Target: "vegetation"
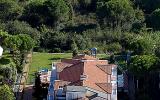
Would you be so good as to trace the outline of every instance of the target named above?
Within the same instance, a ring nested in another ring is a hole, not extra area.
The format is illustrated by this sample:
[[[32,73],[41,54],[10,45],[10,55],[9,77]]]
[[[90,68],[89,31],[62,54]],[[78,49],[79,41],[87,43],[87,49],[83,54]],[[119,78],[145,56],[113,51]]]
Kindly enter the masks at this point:
[[[63,53],[57,54],[59,53],[55,54],[57,53],[41,53],[35,52],[33,53],[32,62],[29,69],[30,69],[29,72],[28,76],[27,83],[32,83],[34,79],[35,75],[36,72],[42,70],[40,69],[44,69],[46,68],[50,70],[51,70],[51,66],[52,62],[58,62],[62,59],[68,58],[72,58],[72,54],[70,53]],[[98,56],[97,54],[98,58],[103,59],[109,56],[105,55],[106,54],[98,54]]]
[[[50,70],[51,70],[51,66],[52,62],[60,61],[60,59],[65,58],[71,58],[72,57],[70,53],[61,54],[57,54],[43,53],[35,53],[37,52],[33,53],[32,62],[30,66],[29,75],[28,73],[29,77],[28,75],[28,81],[26,82],[30,83],[33,82],[35,75],[36,72],[41,70],[42,69],[46,68]]]
[[[130,71],[137,79],[137,75],[142,74],[151,74],[142,72],[147,68],[151,71],[155,72],[160,69],[159,67],[160,51],[159,52],[160,44],[159,42],[160,38],[160,0],[93,0],[0,0],[0,45],[6,50],[10,49],[11,56],[8,58],[11,58],[11,62],[15,64],[17,72],[20,73],[22,72],[23,67],[22,67],[25,61],[24,57],[27,52],[33,49],[33,51],[37,51],[53,53],[59,52],[63,53],[68,51],[73,53],[73,56],[80,52],[88,54],[90,49],[97,46],[98,53],[112,54],[110,58],[114,64],[116,59],[114,55],[126,55],[127,50],[131,52],[132,59],[126,64],[124,58],[117,59],[123,62],[126,67],[126,70]],[[1,78],[4,77],[8,78],[10,69],[14,68],[7,64],[2,69],[2,73]],[[35,61],[33,61],[31,67],[40,66],[46,66],[46,64],[50,64],[50,61],[42,65],[38,63],[34,65]],[[143,94],[150,97],[149,92],[144,89],[142,89],[147,94]],[[141,77],[140,81],[146,82],[143,80],[145,76]],[[45,57],[41,60],[42,64]],[[37,60],[42,58],[38,56]],[[136,100],[137,100],[142,97],[137,97]],[[49,59],[50,55],[45,59]],[[4,71],[6,67],[7,71]],[[2,58],[3,60],[7,58]],[[138,69],[139,71],[135,73]]]
[[[0,92],[1,90],[0,95],[0,100],[6,99],[9,100],[15,100],[15,98],[11,88],[7,85],[3,84],[5,85],[1,85],[0,88]]]

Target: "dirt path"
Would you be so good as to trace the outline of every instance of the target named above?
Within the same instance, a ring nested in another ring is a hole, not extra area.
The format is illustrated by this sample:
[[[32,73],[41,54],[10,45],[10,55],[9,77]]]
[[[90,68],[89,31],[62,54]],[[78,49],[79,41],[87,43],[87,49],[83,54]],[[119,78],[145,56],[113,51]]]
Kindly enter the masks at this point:
[[[25,60],[26,64],[24,66],[21,78],[20,82],[18,86],[18,92],[17,90],[18,94],[17,97],[18,95],[17,100],[22,100],[23,96],[24,97],[26,98],[23,100],[33,100],[29,98],[32,98],[32,89],[33,91],[32,87],[34,86],[30,85],[26,85],[27,77],[28,77],[29,67],[32,60],[32,54],[28,54],[26,58],[26,62]]]

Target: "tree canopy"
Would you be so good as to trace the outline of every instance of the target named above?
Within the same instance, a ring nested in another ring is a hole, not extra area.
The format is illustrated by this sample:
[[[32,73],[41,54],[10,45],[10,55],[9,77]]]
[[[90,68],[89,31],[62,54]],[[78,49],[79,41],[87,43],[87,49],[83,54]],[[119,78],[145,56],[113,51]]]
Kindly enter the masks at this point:
[[[118,27],[127,28],[125,29],[130,28],[127,26],[132,25],[133,22],[135,18],[135,12],[132,6],[130,1],[128,0],[111,0],[107,2],[106,1],[102,2],[99,3],[97,14],[99,18],[99,19],[105,21],[102,23],[106,24],[110,24],[110,27],[114,27],[112,28]]]
[[[140,56],[134,56],[131,60],[130,66],[129,67],[130,71],[134,73],[134,75],[138,77],[141,77],[146,74],[143,73],[146,73],[152,70],[153,69],[154,69],[158,59],[156,59],[158,58],[152,55],[142,55]]]
[[[0,0],[0,6],[1,4],[0,11],[0,21],[2,22],[6,22],[8,20],[13,20],[17,18],[21,13],[22,12],[22,8],[17,4],[15,0]]]
[[[4,84],[5,85],[1,85],[0,88],[0,92],[1,90],[0,95],[0,100],[6,99],[7,100],[15,100],[14,94],[12,90],[9,86]]]

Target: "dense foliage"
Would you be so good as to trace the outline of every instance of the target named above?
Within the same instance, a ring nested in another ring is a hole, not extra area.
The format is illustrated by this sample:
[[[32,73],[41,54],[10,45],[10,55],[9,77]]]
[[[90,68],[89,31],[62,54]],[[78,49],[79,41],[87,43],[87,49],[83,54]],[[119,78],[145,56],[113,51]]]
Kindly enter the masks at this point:
[[[5,85],[1,85],[0,88],[0,92],[1,90],[0,95],[0,100],[6,99],[7,100],[15,100],[15,98],[11,88],[9,86],[4,84]]]
[[[160,42],[159,44],[160,36],[160,0],[0,0],[0,44],[5,48],[9,48],[12,54],[13,61],[16,65],[17,71],[21,72],[23,67],[21,67],[24,62],[24,54],[28,51],[33,48],[34,51],[59,52],[72,52],[74,57],[79,52],[85,52],[94,47],[98,47],[98,53],[122,54],[128,50],[131,52],[131,56],[136,56],[131,59],[131,62],[126,64],[131,68],[128,68],[135,76],[139,74],[144,70],[153,69],[152,65],[156,69],[160,69],[157,63],[160,56]],[[6,69],[10,71],[9,66],[5,66]],[[145,70],[143,74],[149,74]],[[6,77],[10,76],[8,73]],[[114,58],[114,55],[111,56]]]
[[[3,31],[7,31],[10,35],[26,34],[30,35],[36,42],[36,46],[38,50],[43,48],[52,52],[58,51],[63,52],[67,50],[72,50],[71,46],[72,42],[72,38],[74,38],[76,44],[79,50],[88,49],[92,47],[98,47],[98,51],[114,51],[119,52],[120,47],[133,50],[137,53],[139,52],[135,51],[144,48],[140,47],[141,43],[146,45],[150,44],[142,41],[146,41],[144,36],[149,33],[152,27],[154,31],[158,31],[160,26],[158,17],[159,19],[158,11],[159,13],[158,5],[159,1],[152,2],[151,0],[145,1],[133,0],[135,1],[129,0],[82,0],[84,1],[78,0],[19,0],[19,2],[12,0],[1,0],[0,2],[3,9],[1,9],[1,23],[0,27]],[[127,38],[138,37],[136,36],[142,37],[141,39],[133,40],[133,41]],[[138,44],[136,48],[134,48],[129,44]],[[151,3],[154,6],[150,7],[147,5]],[[147,51],[142,52],[138,53],[145,54],[144,52],[149,52]]]

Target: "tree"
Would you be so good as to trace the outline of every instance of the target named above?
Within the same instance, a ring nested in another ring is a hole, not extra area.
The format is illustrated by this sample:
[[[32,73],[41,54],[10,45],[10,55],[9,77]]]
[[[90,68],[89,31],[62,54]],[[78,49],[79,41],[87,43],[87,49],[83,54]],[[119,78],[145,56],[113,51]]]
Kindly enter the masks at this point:
[[[5,37],[6,38],[9,36],[8,33],[1,30],[0,31],[0,45],[4,44]]]
[[[157,9],[151,13],[149,20],[150,24],[149,22],[149,26],[153,27],[154,30],[160,30],[160,9],[159,8]]]
[[[133,24],[132,25],[132,29],[131,30],[135,33],[140,33],[141,31],[145,31],[143,30],[147,27],[146,26],[144,22],[145,21],[144,12],[142,10],[138,9],[136,9],[135,12],[135,20]]]
[[[49,26],[56,27],[58,29],[62,27],[65,22],[69,20],[69,11],[70,9],[66,2],[63,0],[47,0],[43,2],[32,2],[28,4],[25,8],[24,13],[21,19],[26,21],[34,27],[41,26],[43,24]]]
[[[146,73],[150,71],[155,68],[154,64],[155,66],[158,60],[158,58],[153,55],[138,55],[136,56],[135,56],[131,58],[131,62],[129,68],[130,71],[134,73],[135,76],[140,77],[144,76],[145,74]]]
[[[15,0],[0,0],[0,6],[1,4],[0,11],[0,20],[1,22],[5,22],[9,20],[13,20],[17,18],[21,13],[22,12],[22,8],[19,6]]]
[[[136,37],[136,35],[132,33],[125,32],[121,34],[120,44],[122,45],[122,49],[123,48],[126,50],[133,49],[131,48],[130,47],[131,43],[134,41],[134,37]]]
[[[48,18],[49,20],[50,16],[51,15],[49,15],[47,10],[43,5],[44,2],[39,2],[33,1],[31,2],[27,5],[24,7],[24,11],[23,14],[20,19],[28,22],[32,27],[36,27],[42,25],[43,24],[47,24],[48,25],[46,22]]]
[[[0,100],[5,100],[3,99],[10,100],[15,100],[14,94],[12,90],[9,86],[4,84],[5,85],[0,86],[0,92],[1,90],[0,95]]]
[[[24,62],[25,53],[32,49],[34,46],[34,41],[29,35],[25,34],[19,34],[17,35],[11,35],[4,40],[4,42],[6,46],[7,47],[11,49],[13,53],[12,52],[14,62],[15,62],[17,69],[18,73],[22,72],[23,67],[22,66]]]
[[[155,42],[151,36],[146,34],[144,35],[146,36],[138,36],[131,41],[130,46],[130,50],[133,50],[135,54],[141,54],[139,55],[146,54],[153,54],[155,50]]]
[[[119,43],[112,43],[108,45],[107,46],[107,51],[110,52],[115,53],[119,53],[122,47],[121,46]]]
[[[130,29],[132,24],[134,21],[135,17],[135,13],[130,1],[128,0],[108,0],[110,1],[99,2],[98,4],[97,15],[99,19],[100,23],[100,24],[108,26],[112,28],[113,29],[118,28],[116,27],[120,27],[125,30],[126,30]]]
[[[3,77],[3,81],[4,79],[3,83],[9,84],[13,84],[12,83],[15,78],[16,70],[16,66],[12,59],[10,58],[11,59],[4,57],[3,56],[0,60],[0,75],[4,76]]]
[[[15,50],[22,51],[27,51],[31,50],[34,46],[34,41],[29,35],[25,34],[20,34],[16,35],[10,35],[4,40],[5,44],[7,47],[12,48],[10,49],[17,51]]]
[[[132,56],[130,64],[128,68],[130,72],[133,72],[131,73],[135,76],[134,79],[138,81],[138,89],[137,89],[138,91],[136,92],[140,93],[141,90],[142,92],[143,93],[147,95],[148,94],[150,90],[149,91],[149,87],[151,87],[153,86],[149,84],[150,80],[149,78],[151,78],[150,75],[151,71],[153,71],[157,69],[158,59],[158,58],[153,55],[138,55],[133,57]]]
[[[20,34],[16,36],[21,39],[22,42],[19,48],[17,48],[21,51],[29,51],[35,46],[35,42],[29,35],[25,34]]]
[[[7,22],[5,26],[5,30],[10,34],[12,35],[23,34],[27,34],[31,36],[34,40],[36,40],[37,43],[39,43],[40,35],[41,37],[40,33],[36,28],[32,28],[29,24],[23,21],[22,21],[14,20],[16,21],[11,21]]]
[[[158,46],[155,51],[155,55],[160,58],[160,46]]]
[[[14,52],[15,51],[19,49],[22,43],[22,40],[20,39],[21,38],[15,35],[14,36],[10,35],[4,40],[4,42],[6,46],[7,47],[11,48]]]
[[[134,3],[135,3],[135,5],[136,5],[145,11],[145,12],[146,13],[148,14],[154,11],[154,10],[160,7],[160,1],[159,0],[154,0],[154,3],[153,0],[134,0],[135,1]],[[132,0],[133,1],[133,0]]]
[[[53,19],[49,20],[52,22],[53,22],[54,26],[56,26],[62,23],[62,22],[66,22],[69,18],[69,7],[64,0],[46,0],[48,1],[44,2],[44,6],[46,7],[49,14]]]
[[[77,44],[76,44],[74,39],[73,38],[71,46],[72,54],[73,57],[77,55],[78,55],[78,49]]]
[[[44,34],[42,38],[42,39],[41,43],[42,41],[41,45],[42,45],[46,48],[50,49],[59,48],[63,50],[67,50],[71,48],[70,47],[68,44],[68,37],[67,33],[61,32],[57,32],[49,31],[45,33]]]
[[[83,8],[83,10],[88,7],[91,3],[93,1],[89,0],[79,0],[79,3],[82,10]]]

